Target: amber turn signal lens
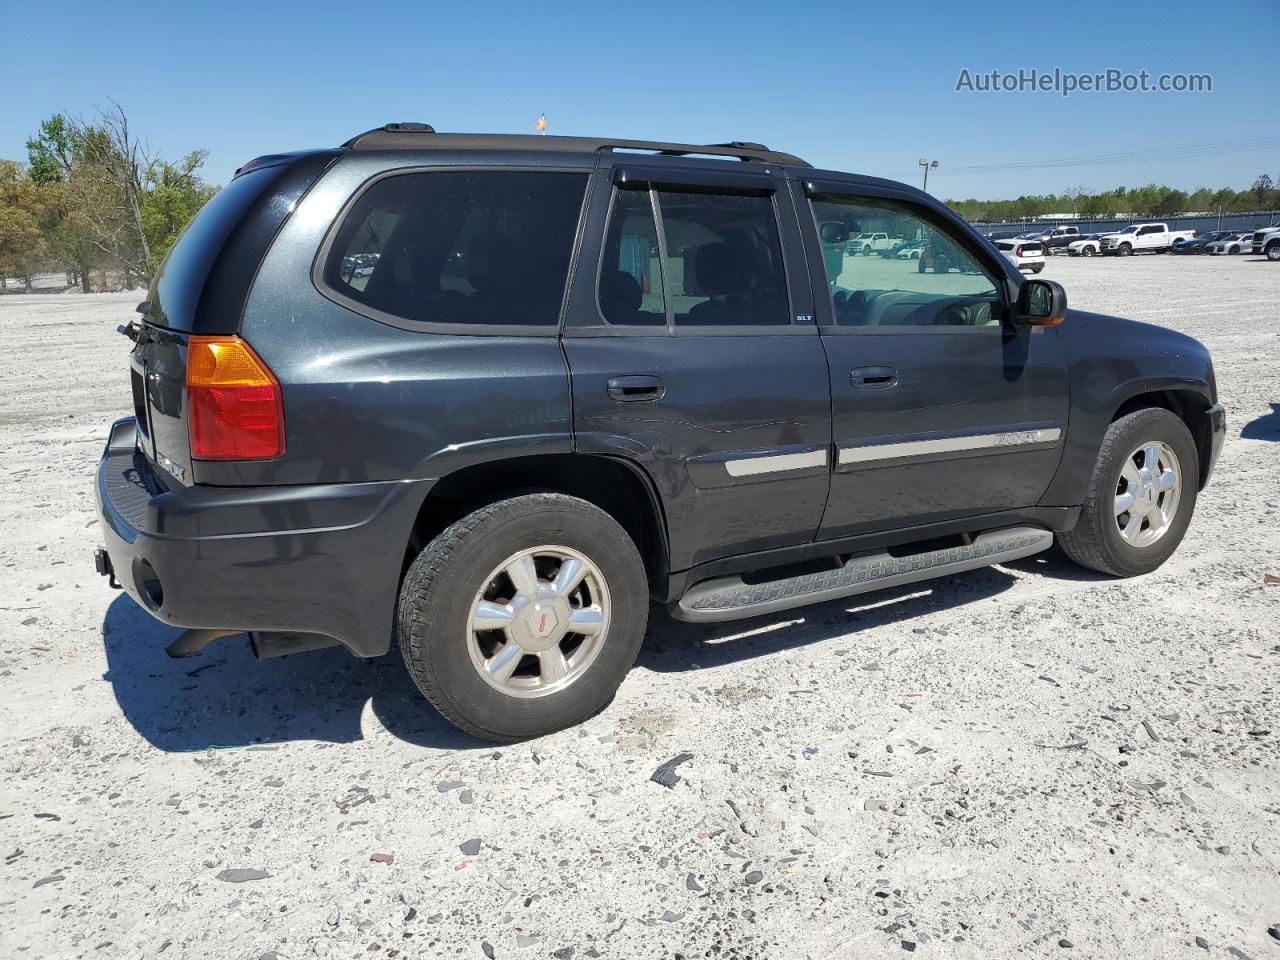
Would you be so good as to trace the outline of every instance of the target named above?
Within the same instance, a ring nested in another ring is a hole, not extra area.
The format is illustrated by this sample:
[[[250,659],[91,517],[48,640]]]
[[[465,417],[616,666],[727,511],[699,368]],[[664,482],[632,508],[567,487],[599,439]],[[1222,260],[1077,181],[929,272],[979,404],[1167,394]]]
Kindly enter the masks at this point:
[[[187,416],[192,459],[229,460],[268,459],[280,456],[284,451],[283,405],[279,383],[266,365],[243,340],[237,337],[216,337],[192,336],[187,343]]]

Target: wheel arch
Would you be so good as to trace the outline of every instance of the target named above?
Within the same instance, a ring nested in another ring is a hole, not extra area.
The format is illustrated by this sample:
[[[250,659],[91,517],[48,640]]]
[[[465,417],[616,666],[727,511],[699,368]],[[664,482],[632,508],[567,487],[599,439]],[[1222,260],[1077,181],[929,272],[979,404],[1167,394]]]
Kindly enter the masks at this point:
[[[1110,424],[1140,409],[1158,408],[1166,410],[1176,415],[1186,424],[1196,446],[1199,462],[1198,488],[1203,489],[1207,481],[1212,459],[1212,426],[1209,411],[1211,403],[1201,391],[1189,387],[1146,391],[1134,394],[1120,403],[1111,416]]]
[[[408,540],[404,565],[405,570],[419,551],[446,527],[469,512],[494,501],[531,492],[554,492],[580,497],[608,513],[629,533],[638,548],[649,578],[651,593],[659,596],[664,589],[669,568],[669,549],[665,515],[657,489],[643,468],[624,458],[580,453],[553,453],[505,458],[466,465],[440,478],[425,498],[414,521]]]

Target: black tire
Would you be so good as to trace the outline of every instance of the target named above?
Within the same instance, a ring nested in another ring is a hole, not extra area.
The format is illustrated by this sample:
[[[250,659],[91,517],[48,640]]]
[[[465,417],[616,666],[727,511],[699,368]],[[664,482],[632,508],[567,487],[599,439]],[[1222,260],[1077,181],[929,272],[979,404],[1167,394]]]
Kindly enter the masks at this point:
[[[1121,244],[1117,250],[1117,254],[1122,257],[1127,257],[1131,255],[1133,251],[1131,246],[1128,244]]]
[[[1031,266],[1032,273],[1036,275],[1042,272],[1046,265],[1042,263],[1040,264],[1035,264]]]
[[[1164,409],[1146,408],[1124,416],[1111,424],[1104,437],[1076,528],[1058,536],[1059,543],[1070,558],[1082,566],[1119,577],[1131,577],[1151,572],[1161,566],[1178,547],[1194,513],[1199,482],[1198,452],[1189,430],[1179,417]],[[1177,509],[1166,532],[1150,546],[1138,547],[1124,541],[1116,522],[1114,503],[1122,469],[1129,454],[1144,443],[1161,442],[1169,445],[1177,456],[1181,474]]]
[[[1273,262],[1280,262],[1280,241],[1270,243],[1265,249],[1265,255],[1267,260]]]
[[[1080,255],[1086,257],[1091,257],[1095,256],[1096,252],[1092,247],[1086,246],[1081,249]]]
[[[418,689],[453,725],[476,737],[499,742],[512,742],[553,733],[591,717],[607,704],[636,660],[647,626],[649,598],[645,567],[631,538],[611,516],[584,500],[556,493],[536,493],[503,500],[475,510],[443,531],[414,559],[401,586],[398,611],[398,639],[404,661]],[[606,583],[611,603],[609,625],[599,653],[568,686],[544,696],[525,698],[505,694],[487,683],[473,664],[469,650],[468,620],[473,600],[493,570],[518,551],[551,543],[578,551],[595,564]]]

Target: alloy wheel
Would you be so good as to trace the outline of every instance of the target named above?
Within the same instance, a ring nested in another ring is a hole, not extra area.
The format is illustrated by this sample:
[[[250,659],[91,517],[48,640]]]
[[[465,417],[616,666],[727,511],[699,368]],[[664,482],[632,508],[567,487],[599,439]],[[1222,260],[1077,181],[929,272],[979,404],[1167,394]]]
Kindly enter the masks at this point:
[[[585,673],[602,649],[609,628],[611,606],[607,584],[598,567],[586,555],[570,548],[548,545],[522,550],[507,559],[491,572],[473,599],[467,625],[467,643],[473,666],[487,683],[508,696],[526,698],[543,696],[562,690]]]
[[[1133,451],[1125,461],[1118,480],[1114,503],[1115,522],[1123,540],[1131,546],[1141,548],[1149,547],[1163,537],[1172,524],[1178,507],[1182,477],[1179,462],[1171,447],[1163,442],[1147,442]]]

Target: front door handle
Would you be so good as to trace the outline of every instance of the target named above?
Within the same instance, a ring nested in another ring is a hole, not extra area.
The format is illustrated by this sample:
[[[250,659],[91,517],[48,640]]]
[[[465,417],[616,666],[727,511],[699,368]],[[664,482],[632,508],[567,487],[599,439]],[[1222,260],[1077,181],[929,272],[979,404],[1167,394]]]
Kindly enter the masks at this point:
[[[643,402],[659,400],[665,395],[665,387],[659,377],[646,375],[629,375],[610,378],[607,383],[607,392],[612,399],[618,402]]]
[[[850,382],[854,387],[862,389],[886,389],[896,386],[898,382],[898,371],[894,368],[882,366],[870,366],[853,369],[850,374]]]

